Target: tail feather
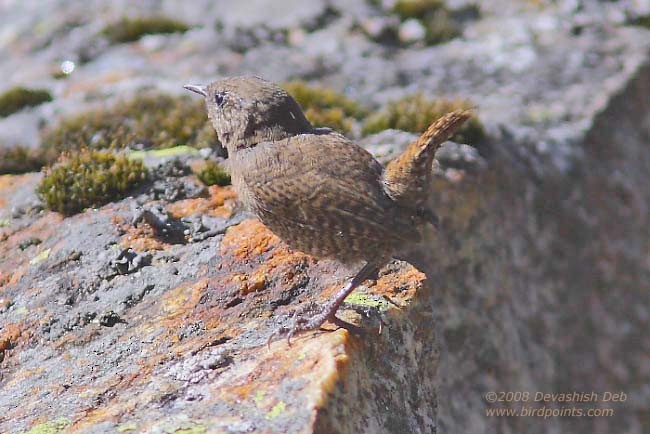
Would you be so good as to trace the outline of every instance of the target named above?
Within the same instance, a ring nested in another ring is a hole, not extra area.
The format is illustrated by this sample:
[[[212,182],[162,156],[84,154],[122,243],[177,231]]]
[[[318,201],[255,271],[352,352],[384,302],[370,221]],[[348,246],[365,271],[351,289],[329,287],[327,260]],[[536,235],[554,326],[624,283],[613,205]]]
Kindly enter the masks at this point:
[[[395,201],[408,207],[419,208],[427,199],[425,192],[430,184],[432,165],[436,150],[458,130],[472,115],[472,110],[460,109],[446,114],[431,124],[423,134],[416,140],[409,144],[405,152],[387,165],[383,179],[387,193]]]

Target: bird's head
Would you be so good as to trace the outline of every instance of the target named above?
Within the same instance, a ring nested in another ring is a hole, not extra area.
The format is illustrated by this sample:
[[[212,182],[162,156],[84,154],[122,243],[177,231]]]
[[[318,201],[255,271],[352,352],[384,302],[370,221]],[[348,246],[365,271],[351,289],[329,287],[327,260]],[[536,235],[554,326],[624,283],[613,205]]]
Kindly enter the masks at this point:
[[[230,156],[241,149],[253,147],[262,142],[279,140],[299,134],[309,132],[312,128],[296,101],[285,91],[275,84],[254,76],[222,78],[207,85],[184,85],[185,89],[200,94],[205,98],[208,115],[218,135],[220,142],[227,148]]]

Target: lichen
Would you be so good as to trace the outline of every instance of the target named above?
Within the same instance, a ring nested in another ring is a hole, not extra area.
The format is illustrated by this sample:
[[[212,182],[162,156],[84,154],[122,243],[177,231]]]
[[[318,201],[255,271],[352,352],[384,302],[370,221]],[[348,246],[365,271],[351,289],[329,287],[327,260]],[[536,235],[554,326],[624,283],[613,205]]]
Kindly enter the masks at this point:
[[[200,181],[207,186],[217,185],[222,186],[230,185],[231,181],[231,177],[221,164],[211,160],[208,160],[202,168],[196,172],[196,174]]]
[[[160,421],[149,431],[154,432],[160,432],[178,434],[200,434],[205,433],[209,429],[203,421],[191,419],[187,416],[183,414],[179,415],[170,417]]]
[[[121,425],[116,430],[120,433],[133,431],[137,431],[137,423],[133,422],[129,422]]]
[[[351,294],[345,300],[346,304],[375,308],[382,311],[387,310],[390,304],[385,299],[379,298],[376,296],[370,296],[362,291],[356,291]]]
[[[58,418],[58,419],[33,426],[30,430],[25,432],[24,434],[57,434],[61,432],[67,428],[72,423],[69,419],[62,417]]]
[[[14,87],[0,94],[0,117],[6,117],[27,107],[33,107],[52,100],[52,96],[48,90],[44,89],[32,89],[21,87]]]
[[[264,398],[266,394],[266,392],[262,390],[258,390],[253,397],[254,402],[258,404],[261,403]]]
[[[328,127],[340,132],[349,133],[355,120],[364,117],[365,111],[357,102],[334,90],[322,87],[312,86],[300,81],[293,81],[283,85],[284,89],[293,96],[304,111],[307,118],[315,127]]]
[[[426,31],[425,36],[425,42],[430,45],[441,43],[452,39],[460,34],[459,26],[454,20],[442,0],[397,0],[392,7],[392,12],[399,16],[402,21],[409,19],[417,19],[422,24]]]
[[[135,41],[146,35],[153,34],[159,34],[182,33],[187,31],[190,27],[185,23],[166,17],[158,16],[156,17],[126,18],[105,27],[102,33],[109,41],[115,44]]]
[[[54,161],[55,157],[52,153],[40,148],[31,149],[23,146],[8,147],[10,148],[0,147],[0,175],[7,174],[16,174],[37,171]]]
[[[47,149],[54,149],[60,152],[85,148],[96,149],[131,147],[143,147],[164,148],[180,145],[185,145],[199,148],[213,146],[217,143],[216,133],[208,122],[203,101],[195,100],[185,96],[175,97],[156,93],[140,95],[133,99],[120,101],[111,108],[93,110],[64,119],[54,128],[46,130],[41,137],[42,146]]]
[[[149,150],[135,150],[127,152],[128,159],[138,159],[142,160],[149,157],[156,158],[166,158],[182,156],[195,156],[199,154],[199,150],[188,146],[181,145],[168,148]]]
[[[138,160],[131,160],[122,155],[117,155],[104,151],[84,151],[77,154],[63,159],[53,167],[47,170],[37,189],[37,193],[49,209],[69,215],[79,212],[88,207],[97,207],[121,198],[144,181],[147,177],[147,172],[142,162]]]
[[[369,116],[362,129],[362,133],[367,135],[377,133],[387,129],[396,129],[418,133],[423,132],[431,123],[444,114],[456,109],[473,107],[470,103],[464,100],[430,100],[421,94],[413,94],[388,103],[385,108]],[[481,142],[485,139],[485,130],[479,119],[474,114],[470,119],[451,139],[456,142],[474,145]]]
[[[266,418],[269,419],[273,419],[281,415],[285,412],[286,408],[286,404],[282,401],[280,401],[268,412]]]

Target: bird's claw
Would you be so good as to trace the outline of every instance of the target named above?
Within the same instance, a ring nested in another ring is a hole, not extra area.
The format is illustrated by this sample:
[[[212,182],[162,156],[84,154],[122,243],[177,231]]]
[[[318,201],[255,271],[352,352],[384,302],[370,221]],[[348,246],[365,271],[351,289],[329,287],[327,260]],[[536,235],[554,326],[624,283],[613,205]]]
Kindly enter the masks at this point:
[[[268,348],[276,336],[280,336],[286,334],[287,344],[291,347],[291,338],[300,333],[320,328],[322,324],[328,321],[334,324],[339,328],[343,328],[356,335],[364,335],[363,329],[353,324],[339,318],[335,315],[338,307],[330,304],[320,307],[314,303],[310,303],[306,308],[295,310],[292,316],[293,320],[290,327],[283,326],[275,330],[267,340]]]

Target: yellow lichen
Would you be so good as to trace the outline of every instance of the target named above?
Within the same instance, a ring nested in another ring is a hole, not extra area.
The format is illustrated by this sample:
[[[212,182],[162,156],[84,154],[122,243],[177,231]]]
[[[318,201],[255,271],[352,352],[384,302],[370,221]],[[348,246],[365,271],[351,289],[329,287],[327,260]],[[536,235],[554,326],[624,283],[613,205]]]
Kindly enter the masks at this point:
[[[267,419],[273,419],[281,415],[285,412],[286,408],[286,404],[282,401],[280,401],[269,411],[267,415]]]

